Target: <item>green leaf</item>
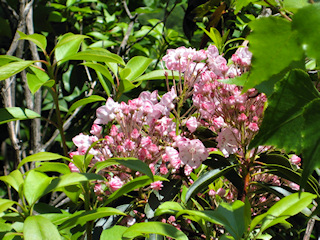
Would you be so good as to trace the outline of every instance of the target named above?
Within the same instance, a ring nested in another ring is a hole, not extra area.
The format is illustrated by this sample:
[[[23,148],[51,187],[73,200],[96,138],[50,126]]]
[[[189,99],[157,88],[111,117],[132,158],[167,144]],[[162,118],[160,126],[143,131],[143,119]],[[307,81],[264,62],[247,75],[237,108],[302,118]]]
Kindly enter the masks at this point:
[[[79,100],[73,104],[71,106],[68,112],[68,114],[70,114],[76,109],[87,104],[100,101],[106,101],[106,99],[100,96],[96,95],[92,95],[86,98],[82,98],[84,99]]]
[[[252,33],[247,37],[250,43],[249,50],[253,53],[252,63],[252,67],[248,77],[248,79],[244,87],[244,91],[245,91],[267,80],[274,75],[278,74],[287,67],[294,61],[303,61],[303,52],[302,48],[297,41],[297,33],[291,30],[291,23],[281,18],[275,17],[270,17],[266,18],[260,18],[248,24],[252,29]]]
[[[122,65],[126,65],[125,64],[122,58],[119,56],[108,51],[104,49],[100,49],[96,48],[98,49],[88,49],[84,51],[82,51],[67,57],[61,60],[61,62],[67,61],[70,60],[80,60],[89,61],[106,62],[110,62],[117,63]]]
[[[38,166],[37,166],[36,170],[42,172],[57,172],[63,174],[67,174],[71,172],[67,164],[56,162],[41,162],[40,164],[42,165]]]
[[[76,226],[76,225],[85,223],[89,221],[97,220],[97,219],[113,215],[125,215],[124,213],[117,209],[109,207],[101,207],[99,208],[94,210],[88,211],[79,211],[73,214],[60,224],[59,225],[58,229],[61,230],[71,226]]]
[[[13,170],[9,175],[5,176],[1,176],[0,179],[2,181],[8,184],[12,187],[13,187],[18,193],[21,185],[24,181],[21,172],[18,170]]]
[[[33,64],[36,61],[19,61],[17,62],[11,62],[0,67],[0,81],[3,80],[4,80],[22,71]]]
[[[144,222],[142,223],[137,223],[127,229],[123,234],[123,239],[134,239],[135,237],[142,236],[149,234],[157,234],[169,237],[178,240],[188,240],[188,237],[182,232],[177,229],[173,226],[169,224],[160,222]]]
[[[214,169],[207,172],[199,177],[189,188],[186,194],[185,199],[184,201],[187,202],[191,198],[202,190],[204,189],[215,180],[220,177],[224,176],[227,172],[231,171],[236,166],[232,165],[221,169]]]
[[[138,85],[139,84],[135,85],[131,82],[125,79],[123,79],[120,81],[120,85],[118,90],[120,93],[124,93],[129,91],[137,87]]]
[[[268,228],[278,223],[282,222],[286,219],[297,214],[309,205],[316,196],[310,193],[304,192],[295,193],[285,197],[279,201],[274,204],[266,213],[257,217],[253,219],[250,228],[252,231],[256,226],[257,224],[261,223],[260,231],[262,232]]]
[[[53,191],[57,189],[69,186],[76,185],[80,183],[91,181],[101,180],[105,180],[102,176],[97,174],[91,173],[83,173],[71,172],[73,173],[66,174],[54,179],[51,183],[46,190],[46,193]]]
[[[309,5],[309,4],[308,0],[284,0],[283,3],[283,7],[287,10],[295,13],[297,10],[308,5]]]
[[[42,51],[42,52],[46,53],[46,51],[47,41],[45,36],[38,34],[34,33],[36,34],[27,35],[22,32],[18,31],[19,35],[20,35],[20,39],[23,39],[31,41],[39,47]]]
[[[22,120],[32,119],[41,117],[39,114],[31,110],[17,107],[9,107],[7,108],[0,108],[0,124],[3,124],[11,121]]]
[[[82,64],[86,66],[87,66],[95,70],[95,71],[100,73],[107,78],[112,85],[115,85],[114,82],[112,75],[110,73],[109,69],[105,66],[101,64],[92,62],[86,62]]]
[[[132,82],[137,82],[149,80],[159,80],[167,78],[165,76],[166,73],[168,75],[168,79],[179,79],[179,74],[177,71],[163,70],[154,70],[139,77]]]
[[[30,68],[32,71],[32,73],[30,72],[27,73],[27,80],[28,86],[30,90],[32,93],[33,94],[39,90],[41,86],[45,85],[50,78],[49,77],[46,72],[43,71],[37,68],[31,66]]]
[[[77,53],[83,40],[86,38],[88,38],[87,36],[69,33],[66,33],[60,38],[57,44],[54,49],[55,53],[55,58],[57,62],[61,61],[61,60],[73,55]]]
[[[127,167],[131,169],[131,170],[138,171],[141,173],[146,174],[149,178],[153,179],[153,174],[148,165],[144,162],[136,158],[109,158],[109,159],[102,162],[97,162],[94,167],[95,169],[96,167],[96,172],[98,172],[102,170],[102,169],[112,165],[116,165],[120,164]]]
[[[21,59],[13,56],[7,55],[0,55],[0,66],[2,66],[7,64],[11,62],[13,62],[24,61]]]
[[[302,131],[302,144],[303,166],[303,170],[301,180],[300,182],[301,188],[304,188],[308,179],[309,175],[311,175],[315,168],[320,167],[319,155],[320,153],[320,147],[319,143],[320,139],[319,132],[320,134],[320,99],[315,99],[307,105],[303,114],[305,121],[304,127]]]
[[[108,204],[127,193],[139,188],[144,187],[156,181],[167,181],[167,179],[159,176],[154,176],[154,180],[151,179],[147,176],[141,176],[132,180],[124,185],[119,189],[112,193],[109,197],[104,203],[104,206]]]
[[[156,209],[155,214],[155,216],[159,216],[165,214],[175,215],[175,214],[181,210],[184,210],[180,203],[175,202],[171,201],[167,201],[163,203]]]
[[[24,195],[29,205],[32,205],[37,201],[44,195],[46,194],[45,190],[47,189],[52,180],[52,178],[41,172],[39,172],[35,170],[32,170],[28,172],[26,177],[24,181],[24,185],[23,189]]]
[[[16,202],[8,199],[4,199],[0,198],[0,213],[4,212],[5,211],[13,205],[18,203]]]
[[[116,225],[108,229],[103,230],[103,231],[100,237],[100,240],[111,240],[109,239],[116,240],[122,240],[122,236],[123,234],[127,229],[127,227]]]
[[[293,70],[282,80],[276,84],[274,93],[271,96],[268,101],[268,105],[260,129],[258,133],[250,144],[249,148],[257,147],[261,145],[272,145],[285,150],[288,152],[293,151],[297,153],[301,153],[301,133],[304,121],[302,115],[304,107],[311,101],[320,96],[318,92],[313,85],[308,75],[301,70]]]
[[[23,230],[24,239],[27,240],[44,240],[42,239],[51,240],[56,240],[61,239],[61,237],[56,227],[51,221],[46,218],[39,215],[34,215],[36,216],[31,216],[27,217],[24,223]]]
[[[178,212],[177,217],[181,215],[186,214],[193,217],[195,216],[210,222],[224,226],[227,231],[237,240],[240,240],[242,236],[247,229],[251,216],[250,209],[250,205],[245,207],[245,203],[237,199],[234,203],[230,204],[222,202],[216,210],[206,210],[202,211],[192,210],[183,210]],[[246,204],[250,204],[247,201]]]
[[[320,62],[320,47],[318,43],[318,40],[320,36],[319,31],[320,33],[320,18],[319,14],[320,8],[320,4],[318,3],[316,4],[312,4],[303,8],[299,9],[293,18],[292,25],[293,30],[297,30],[300,43],[301,43],[306,51],[307,55],[311,58],[316,59],[318,65]]]
[[[251,3],[253,3],[258,1],[260,0],[236,0],[238,1],[234,1],[235,7],[234,5],[235,10],[235,14],[238,14],[241,10],[244,6],[245,7]]]
[[[47,152],[40,152],[35,154],[34,154],[27,157],[23,159],[20,163],[17,168],[19,169],[22,166],[26,163],[28,162],[45,161],[56,160],[61,159],[65,160],[70,161],[70,159],[61,155],[55,153]]]
[[[131,58],[127,64],[125,68],[125,69],[127,68],[131,70],[130,73],[124,78],[132,82],[133,81],[137,78],[143,74],[148,67],[152,61],[152,59],[141,56],[136,56],[132,58]]]

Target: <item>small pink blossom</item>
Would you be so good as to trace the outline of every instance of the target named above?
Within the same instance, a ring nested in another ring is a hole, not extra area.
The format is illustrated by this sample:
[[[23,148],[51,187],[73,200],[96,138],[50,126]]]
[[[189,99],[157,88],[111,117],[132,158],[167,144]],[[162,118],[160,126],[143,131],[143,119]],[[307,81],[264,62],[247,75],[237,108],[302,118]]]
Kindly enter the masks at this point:
[[[193,117],[191,117],[187,120],[186,125],[188,129],[191,133],[195,132],[199,124],[196,118],[192,116]]]
[[[253,122],[249,123],[249,124],[248,128],[252,131],[255,132],[259,130],[259,127],[257,123]]]
[[[218,143],[217,147],[221,150],[223,154],[227,157],[231,154],[235,154],[238,149],[238,142],[240,137],[239,133],[237,129],[223,128],[221,131],[218,135],[217,139],[216,139]]]
[[[169,160],[171,165],[176,169],[180,168],[181,164],[181,160],[179,156],[179,152],[177,150],[172,147],[166,147],[165,152],[166,152],[166,156],[167,156]]]
[[[218,195],[221,197],[224,197],[226,193],[226,190],[223,188],[219,188],[216,193]]]
[[[210,197],[211,195],[212,197],[216,195],[217,194],[216,191],[215,191],[212,189],[210,189],[208,193]]]
[[[68,166],[71,172],[79,172],[81,171],[77,168],[79,167],[75,167],[77,166],[73,163],[71,162],[69,162]]]
[[[115,177],[112,177],[108,183],[111,191],[113,192],[121,188],[123,185],[124,184],[118,176],[113,176]]]
[[[161,190],[163,186],[162,181],[158,181],[154,182],[150,184],[152,189],[155,190],[159,191],[160,190]]]
[[[120,105],[120,104],[116,102],[115,103],[113,99],[109,97],[105,105],[98,108],[96,112],[97,118],[94,123],[97,124],[106,124],[113,120],[116,117],[115,112],[119,109]]]
[[[291,163],[298,165],[301,161],[301,158],[300,157],[296,155],[292,155],[290,158]]]
[[[95,124],[93,124],[91,128],[90,133],[96,136],[100,137],[102,129],[103,128],[99,125]]]

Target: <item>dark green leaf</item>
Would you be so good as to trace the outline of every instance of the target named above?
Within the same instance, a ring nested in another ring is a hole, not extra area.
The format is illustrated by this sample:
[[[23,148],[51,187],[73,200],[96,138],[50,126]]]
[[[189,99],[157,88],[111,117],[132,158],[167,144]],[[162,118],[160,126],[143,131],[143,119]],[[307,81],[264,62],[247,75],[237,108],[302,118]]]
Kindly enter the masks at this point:
[[[191,198],[202,190],[204,189],[215,180],[223,176],[228,172],[232,170],[236,166],[231,165],[222,169],[214,169],[207,172],[199,177],[189,188],[186,194],[185,200],[184,201],[186,202]]]
[[[254,87],[264,81],[266,81],[272,76],[279,73],[294,61],[302,61],[303,57],[303,52],[302,48],[297,41],[297,33],[291,30],[291,24],[289,21],[276,17],[269,17],[267,18],[260,18],[250,23],[249,24],[253,31],[248,37],[250,43],[249,50],[253,53],[252,64],[252,68],[249,74],[248,79],[244,87],[244,90]]]
[[[41,117],[39,114],[31,110],[17,107],[10,107],[6,108],[1,108],[0,111],[0,124],[3,124],[11,121],[22,120],[32,119]]]
[[[117,55],[110,52],[104,49],[87,49],[87,50],[79,52],[75,54],[62,59],[62,62],[70,60],[83,60],[87,61],[106,62],[110,62],[117,63],[122,65],[126,65],[125,64],[122,58]]]
[[[253,230],[257,224],[261,223],[260,231],[262,232],[268,228],[280,222],[282,222],[286,219],[297,214],[309,205],[316,196],[310,193],[304,192],[295,193],[285,197],[276,203],[264,214],[254,218],[251,224],[251,230]]]
[[[167,179],[159,176],[154,176],[154,180],[153,180],[147,176],[141,176],[132,180],[124,185],[119,189],[112,193],[109,197],[104,203],[104,206],[108,204],[127,193],[128,193],[136,189],[147,186],[148,185],[155,181],[167,181]]]
[[[293,18],[292,25],[293,30],[297,30],[300,43],[303,44],[305,50],[308,56],[312,58],[316,59],[317,63],[320,64],[320,46],[318,42],[320,35],[320,17],[319,13],[320,9],[320,4],[318,3],[316,4],[311,4],[305,7],[299,9]]]
[[[319,94],[313,85],[308,75],[301,70],[292,70],[288,75],[275,86],[275,91],[269,99],[268,104],[263,121],[261,125],[260,130],[251,143],[250,148],[259,146],[260,145],[272,145],[281,149],[285,149],[287,152],[292,151],[299,153],[301,152],[301,133],[304,121],[302,115],[304,107],[312,100],[319,97]]]
[[[320,159],[319,161],[320,148],[320,99],[315,99],[307,105],[303,114],[304,120],[305,118],[305,123],[304,127],[302,131],[302,144],[303,166],[303,171],[300,183],[301,187],[304,188],[308,179],[309,175],[311,175],[315,168],[320,167]]]
[[[61,239],[61,237],[55,225],[49,220],[39,215],[34,215],[36,216],[31,216],[27,217],[24,223],[23,230],[24,239],[27,240],[45,240],[43,239],[50,240],[54,240]]]
[[[41,152],[29,156],[23,159],[20,163],[17,168],[19,169],[22,166],[26,163],[28,162],[45,161],[55,160],[59,159],[63,159],[69,161],[70,161],[70,159],[61,155],[55,153],[47,152]]]
[[[40,166],[37,167],[36,170],[42,172],[57,172],[62,174],[66,174],[70,173],[70,169],[67,164],[56,162],[42,162],[41,161]]]
[[[114,81],[112,75],[110,73],[109,69],[105,66],[101,64],[92,62],[86,62],[82,64],[86,66],[87,66],[95,70],[95,71],[100,73],[107,78],[112,85],[114,85]]]
[[[0,67],[0,81],[3,80],[4,80],[22,71],[33,64],[36,61],[19,61],[17,62],[11,62]]]
[[[103,230],[103,231],[100,237],[100,240],[122,240],[122,236],[123,234],[127,229],[127,227],[116,225],[108,229]]]
[[[284,0],[283,3],[283,7],[287,10],[293,12],[295,12],[299,9],[308,5],[309,5],[309,4],[308,0]]]
[[[180,203],[169,201],[167,201],[163,203],[156,209],[155,214],[155,216],[159,216],[165,214],[175,215],[179,211],[184,209],[181,205]]]
[[[27,80],[28,86],[30,90],[33,94],[38,91],[40,87],[47,83],[48,80],[50,79],[46,72],[43,71],[37,68],[31,66],[30,69],[33,71],[27,73]]]
[[[70,114],[76,109],[87,104],[99,101],[106,101],[106,99],[100,96],[96,95],[92,95],[86,98],[82,98],[84,99],[79,100],[73,104],[71,106],[68,112],[68,114]]]
[[[137,223],[127,229],[123,234],[123,239],[133,239],[139,236],[143,236],[147,234],[157,234],[169,237],[178,240],[188,240],[187,236],[182,232],[173,226],[169,224],[160,222],[146,222],[142,223]]]
[[[108,207],[101,207],[97,209],[89,211],[79,211],[67,217],[67,219],[60,224],[59,225],[59,230],[61,230],[70,226],[76,226],[77,224],[81,224],[85,223],[89,221],[97,220],[97,219],[113,215],[126,215],[122,212],[114,208]]]

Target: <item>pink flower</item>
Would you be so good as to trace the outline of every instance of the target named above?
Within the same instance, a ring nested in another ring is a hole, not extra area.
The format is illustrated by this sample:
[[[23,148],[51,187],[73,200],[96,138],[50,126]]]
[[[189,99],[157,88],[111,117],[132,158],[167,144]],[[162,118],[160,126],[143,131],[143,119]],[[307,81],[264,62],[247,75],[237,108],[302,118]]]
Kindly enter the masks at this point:
[[[196,118],[192,116],[193,117],[191,117],[187,120],[186,125],[188,129],[191,133],[195,132],[198,126],[199,125],[197,120]]]
[[[161,164],[160,167],[160,174],[164,175],[168,173],[168,168],[167,170],[166,164]]]
[[[170,92],[165,93],[162,97],[160,101],[160,105],[161,104],[166,107],[169,111],[173,109],[175,105],[174,106],[173,101],[177,96],[177,95],[175,91],[174,87],[172,87]]]
[[[238,148],[238,141],[240,137],[239,133],[237,129],[223,128],[221,131],[218,135],[217,139],[218,144],[217,146],[222,153],[227,157],[231,154],[233,154],[237,152]]]
[[[223,188],[219,188],[216,193],[218,195],[221,197],[224,197],[226,193],[225,189]]]
[[[171,165],[176,169],[180,168],[181,164],[181,160],[179,156],[179,152],[177,150],[172,147],[166,147],[165,152],[166,152],[166,156],[167,156],[169,160]]]
[[[111,178],[108,184],[109,184],[110,190],[113,192],[121,188],[123,185],[124,184],[118,176],[115,176]]]
[[[80,133],[80,134],[72,138],[73,143],[78,147],[78,152],[86,152],[88,150],[92,143],[93,143],[98,140],[98,138],[93,136],[85,135],[82,133]]]
[[[79,172],[81,171],[77,168],[79,167],[75,167],[77,166],[73,163],[71,162],[69,162],[68,166],[71,172]]]
[[[259,130],[259,127],[257,123],[253,122],[249,123],[249,124],[248,128],[252,131],[255,132]]]
[[[94,122],[96,124],[106,124],[113,120],[115,117],[116,116],[115,113],[120,108],[120,104],[114,101],[113,99],[109,97],[105,105],[98,108],[96,112],[97,118]]]
[[[186,138],[181,138],[177,140],[177,145],[179,149],[179,155],[181,159],[182,163],[190,165],[192,168],[196,168],[201,165],[202,161],[206,160],[209,155],[207,151],[207,150],[203,144],[199,139],[195,139],[191,140]]]
[[[233,53],[231,60],[235,63],[239,65],[247,67],[248,66],[251,64],[252,53],[248,50],[248,47],[240,47],[240,49],[239,47],[234,55]]]
[[[152,189],[155,190],[159,191],[160,190],[162,189],[163,185],[162,186],[162,181],[157,181],[155,182],[154,182],[150,184]]]
[[[102,127],[96,124],[93,124],[91,128],[90,133],[99,137],[100,137],[101,131],[102,131]]]
[[[292,155],[290,159],[288,160],[292,161],[290,162],[297,165],[298,164],[301,162],[301,158],[296,155]]]

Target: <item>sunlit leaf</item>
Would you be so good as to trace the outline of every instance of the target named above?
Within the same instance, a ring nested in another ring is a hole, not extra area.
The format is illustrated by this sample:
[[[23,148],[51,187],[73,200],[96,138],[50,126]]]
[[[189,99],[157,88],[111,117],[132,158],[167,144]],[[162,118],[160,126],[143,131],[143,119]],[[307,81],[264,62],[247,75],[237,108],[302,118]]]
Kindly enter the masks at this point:
[[[25,109],[17,107],[9,107],[7,108],[1,108],[0,111],[0,124],[3,124],[12,121],[20,120],[24,120],[38,118],[41,116],[39,114],[29,109]]]
[[[133,239],[139,236],[143,236],[149,234],[157,234],[169,237],[178,240],[188,240],[188,238],[184,233],[173,226],[169,224],[160,222],[146,222],[142,223],[137,223],[127,229],[123,234],[123,239]]]
[[[50,240],[54,240],[61,239],[61,237],[56,227],[51,221],[44,217],[39,215],[33,215],[35,216],[31,216],[27,217],[24,223],[23,230],[24,239],[27,240],[44,240],[42,239]]]
[[[22,71],[33,64],[36,61],[19,61],[17,62],[11,62],[0,67],[0,81],[3,80],[4,80]]]
[[[28,162],[45,161],[55,160],[62,159],[69,161],[70,161],[70,159],[61,155],[55,153],[47,152],[41,152],[34,154],[27,157],[22,160],[19,164],[17,168],[19,168],[23,165]]]
[[[9,175],[5,176],[2,176],[1,175],[0,180],[6,183],[12,187],[13,187],[18,193],[21,185],[24,181],[21,172],[18,170],[13,170]]]
[[[79,100],[73,104],[71,106],[69,109],[68,114],[70,114],[76,109],[80,107],[88,104],[91,103],[99,101],[106,101],[106,99],[100,96],[96,95],[91,95],[91,96]]]
[[[46,51],[47,42],[46,37],[40,34],[36,34],[26,35],[25,33],[18,31],[19,35],[20,35],[20,39],[23,39],[31,41],[35,44],[45,53]]]

